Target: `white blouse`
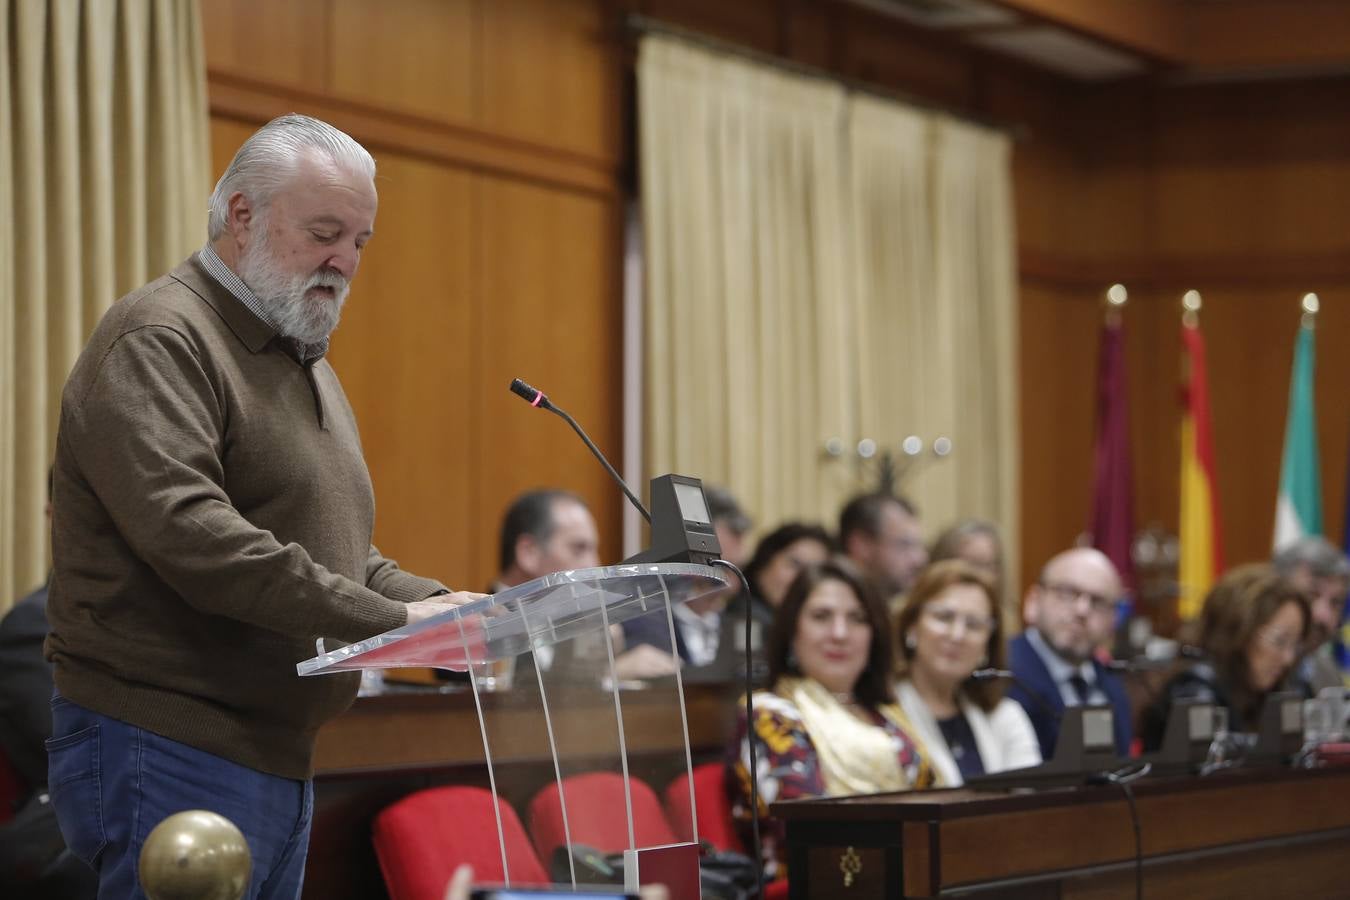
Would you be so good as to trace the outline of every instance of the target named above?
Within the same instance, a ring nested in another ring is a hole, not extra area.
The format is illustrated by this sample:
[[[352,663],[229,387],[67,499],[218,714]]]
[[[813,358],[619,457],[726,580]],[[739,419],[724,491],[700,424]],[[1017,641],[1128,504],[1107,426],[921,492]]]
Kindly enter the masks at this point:
[[[1003,698],[991,712],[986,712],[963,696],[960,700],[961,711],[971,728],[985,772],[989,774],[1039,765],[1042,759],[1034,729],[1022,706],[1010,698]],[[914,736],[924,744],[922,748],[940,779],[940,787],[960,786],[964,781],[934,716],[909,680],[905,679],[896,684],[899,701],[915,731]]]

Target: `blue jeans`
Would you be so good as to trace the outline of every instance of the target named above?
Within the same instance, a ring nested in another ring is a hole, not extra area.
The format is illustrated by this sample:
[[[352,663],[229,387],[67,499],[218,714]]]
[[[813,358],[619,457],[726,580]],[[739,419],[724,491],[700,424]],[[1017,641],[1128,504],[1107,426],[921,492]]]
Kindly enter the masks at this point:
[[[212,810],[233,822],[245,836],[252,856],[252,876],[246,900],[294,900],[300,896],[313,810],[312,783],[266,774],[81,707],[58,695],[52,699],[53,737],[47,741],[50,797],[62,832],[70,849],[99,873],[99,900],[145,898],[138,879],[139,856],[147,835],[160,821],[174,813],[191,809]]]

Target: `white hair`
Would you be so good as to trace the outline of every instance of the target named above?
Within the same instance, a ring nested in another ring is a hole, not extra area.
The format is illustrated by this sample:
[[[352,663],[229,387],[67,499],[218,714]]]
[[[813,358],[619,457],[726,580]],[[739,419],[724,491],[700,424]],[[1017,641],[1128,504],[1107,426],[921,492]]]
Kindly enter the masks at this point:
[[[370,153],[349,135],[327,123],[311,117],[292,113],[273,119],[245,141],[216,185],[209,201],[208,236],[213,242],[226,231],[229,198],[236,192],[242,193],[259,212],[265,211],[274,193],[294,175],[298,160],[307,150],[317,150],[339,166],[374,179],[375,162]]]

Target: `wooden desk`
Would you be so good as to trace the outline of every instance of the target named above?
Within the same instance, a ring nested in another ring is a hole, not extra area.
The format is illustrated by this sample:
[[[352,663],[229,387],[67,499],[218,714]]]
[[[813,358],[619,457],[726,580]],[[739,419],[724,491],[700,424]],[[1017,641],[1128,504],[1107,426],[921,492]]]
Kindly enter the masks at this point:
[[[304,892],[306,898],[377,900],[387,896],[371,843],[371,821],[384,807],[419,789],[446,784],[488,785],[481,736],[471,693],[395,693],[358,699],[351,709],[319,731],[316,747],[315,810]],[[537,694],[483,694],[484,707],[495,723],[493,750],[500,794],[521,813],[534,793],[554,779],[552,760],[540,728]],[[683,768],[683,754],[678,729],[671,729],[670,692],[625,691],[622,695],[631,772],[659,791]],[[720,757],[726,745],[740,689],[732,685],[689,684],[684,691],[694,763]],[[553,713],[559,741],[608,763],[615,752],[613,704],[597,693]]]
[[[779,803],[772,810],[786,821],[792,900],[964,896],[1031,898],[1130,898],[1135,896],[1135,845],[1129,810],[1120,787],[1097,786],[1022,794],[983,793],[964,789]],[[1205,778],[1142,779],[1134,784],[1142,835],[1145,895],[1151,898],[1350,897],[1350,770],[1307,771],[1274,769],[1232,772]],[[852,885],[845,887],[841,864],[856,870]]]

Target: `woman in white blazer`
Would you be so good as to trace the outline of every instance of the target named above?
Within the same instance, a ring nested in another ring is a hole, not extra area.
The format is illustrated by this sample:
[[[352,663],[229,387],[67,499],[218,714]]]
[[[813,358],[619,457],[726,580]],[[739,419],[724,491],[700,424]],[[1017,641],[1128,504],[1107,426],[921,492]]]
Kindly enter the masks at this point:
[[[962,560],[949,560],[929,565],[911,591],[897,623],[900,646],[898,697],[943,786],[958,786],[970,777],[1037,765],[1042,761],[1033,727],[1020,704],[1003,696],[998,681],[974,681],[970,676],[979,667],[1003,668],[1003,641],[998,625],[996,590],[990,577]]]

